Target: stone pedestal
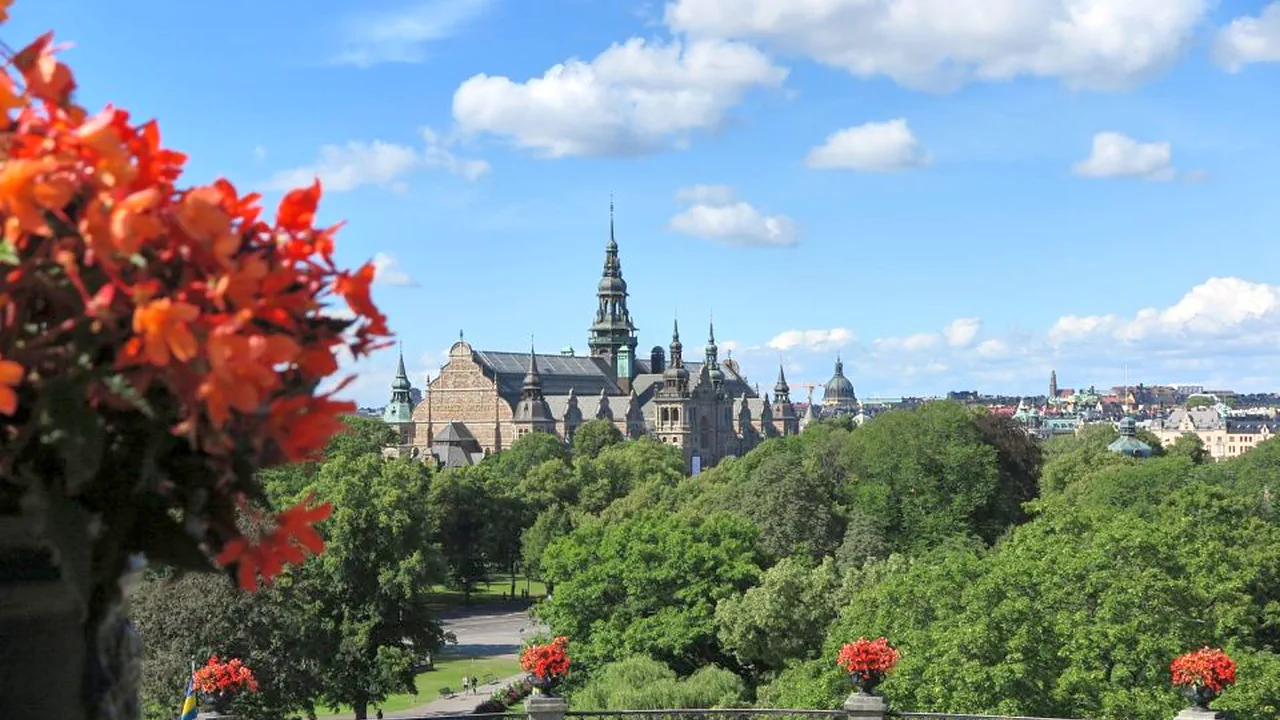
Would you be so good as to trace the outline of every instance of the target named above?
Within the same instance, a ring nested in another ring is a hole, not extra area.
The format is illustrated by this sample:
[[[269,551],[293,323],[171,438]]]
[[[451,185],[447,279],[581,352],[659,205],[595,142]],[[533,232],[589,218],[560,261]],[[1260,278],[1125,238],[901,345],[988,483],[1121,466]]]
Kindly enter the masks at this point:
[[[1175,716],[1174,720],[1225,720],[1230,717],[1227,713],[1223,712],[1203,709],[1192,707],[1188,707]]]
[[[567,701],[563,698],[537,694],[528,696],[524,704],[526,712],[531,720],[563,720],[568,710]]]
[[[847,698],[843,706],[849,720],[882,720],[886,717],[888,709],[886,700],[882,697],[874,695],[861,693],[854,693]]]

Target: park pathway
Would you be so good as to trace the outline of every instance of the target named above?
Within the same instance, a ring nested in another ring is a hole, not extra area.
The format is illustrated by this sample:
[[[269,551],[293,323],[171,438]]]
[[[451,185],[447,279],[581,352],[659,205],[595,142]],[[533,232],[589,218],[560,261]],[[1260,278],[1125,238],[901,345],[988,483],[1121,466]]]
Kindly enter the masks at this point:
[[[472,611],[459,611],[442,616],[445,631],[455,633],[458,645],[449,647],[449,654],[479,659],[498,658],[516,658],[526,636],[537,632],[541,628],[523,611],[479,609]],[[482,685],[477,693],[464,695],[460,692],[451,697],[443,698],[413,708],[385,714],[386,718],[418,718],[445,715],[471,714],[476,705],[486,700],[497,689],[519,679],[521,674]]]

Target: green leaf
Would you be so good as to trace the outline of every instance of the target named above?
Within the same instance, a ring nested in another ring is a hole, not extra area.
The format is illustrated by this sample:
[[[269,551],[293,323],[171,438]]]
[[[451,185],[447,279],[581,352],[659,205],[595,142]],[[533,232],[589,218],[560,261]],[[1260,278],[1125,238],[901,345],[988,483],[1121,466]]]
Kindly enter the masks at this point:
[[[11,265],[19,265],[20,259],[16,252],[16,250],[10,241],[4,240],[0,242],[0,263]]]

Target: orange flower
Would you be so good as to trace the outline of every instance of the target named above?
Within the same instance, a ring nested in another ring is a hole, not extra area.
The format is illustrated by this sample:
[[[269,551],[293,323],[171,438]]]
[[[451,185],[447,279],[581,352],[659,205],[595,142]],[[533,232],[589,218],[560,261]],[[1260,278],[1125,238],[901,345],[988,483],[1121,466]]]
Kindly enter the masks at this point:
[[[329,502],[309,508],[314,496],[309,496],[301,502],[275,516],[275,529],[262,534],[256,544],[242,536],[234,538],[225,544],[221,553],[215,557],[215,563],[222,567],[237,563],[237,582],[242,589],[253,593],[258,587],[258,575],[268,582],[279,573],[285,564],[299,564],[305,559],[304,549],[315,555],[324,551],[324,540],[311,526],[331,516],[332,506]]]
[[[161,221],[152,212],[163,198],[157,188],[149,188],[131,194],[115,206],[111,212],[110,221],[111,238],[116,248],[124,255],[130,256],[138,252],[143,243],[163,233],[164,227]]]
[[[9,360],[0,359],[0,414],[11,416],[16,412],[19,400],[16,389],[23,379],[26,371],[19,363]]]
[[[355,411],[355,403],[334,401],[326,397],[311,397],[300,396],[280,399],[273,403],[270,413],[276,442],[288,460],[299,461],[308,459],[324,448],[330,438],[344,427],[340,415]]]
[[[46,33],[21,51],[13,59],[13,64],[22,74],[29,90],[36,96],[59,106],[65,105],[75,87],[75,82],[67,66],[57,61],[54,55],[57,49],[52,46],[53,33]]]
[[[168,364],[171,356],[181,362],[189,360],[196,354],[198,343],[189,326],[199,315],[199,309],[191,304],[162,297],[139,307],[135,311],[133,324],[134,332],[141,336],[148,361],[153,365],[163,366]]]
[[[302,232],[310,232],[319,200],[321,196],[321,185],[317,178],[311,187],[304,189],[296,189],[286,194],[279,205],[276,222],[278,228],[291,233]]]
[[[381,315],[372,301],[370,287],[376,271],[373,263],[367,263],[355,273],[344,272],[339,275],[334,283],[334,291],[345,298],[349,306],[356,314],[369,318],[376,318]]]
[[[257,411],[266,396],[280,384],[281,378],[275,367],[294,361],[299,352],[299,347],[295,341],[284,335],[241,335],[236,333],[236,323],[229,323],[210,334],[207,351],[210,359],[210,374],[200,389],[200,396],[205,399],[210,420],[219,427],[226,424],[231,408],[246,414]]]

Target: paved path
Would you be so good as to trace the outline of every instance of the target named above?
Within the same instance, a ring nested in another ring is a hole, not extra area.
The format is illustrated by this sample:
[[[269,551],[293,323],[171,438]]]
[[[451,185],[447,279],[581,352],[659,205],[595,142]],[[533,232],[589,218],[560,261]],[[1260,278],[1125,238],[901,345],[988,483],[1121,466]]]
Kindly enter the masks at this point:
[[[455,634],[458,645],[448,647],[449,654],[477,658],[515,658],[526,636],[541,629],[526,612],[505,610],[497,612],[481,611],[451,613],[442,617],[444,629]],[[482,685],[478,693],[468,695],[458,694],[452,697],[439,699],[414,708],[386,714],[386,718],[404,718],[468,714],[480,703],[488,699],[493,691],[522,677],[517,675]]]

